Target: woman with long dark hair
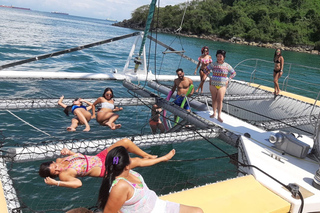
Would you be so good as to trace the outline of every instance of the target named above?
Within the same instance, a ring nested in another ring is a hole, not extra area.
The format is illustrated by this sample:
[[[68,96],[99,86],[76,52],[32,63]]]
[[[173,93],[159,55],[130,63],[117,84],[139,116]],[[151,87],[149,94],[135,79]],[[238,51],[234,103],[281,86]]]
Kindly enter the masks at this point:
[[[119,115],[113,112],[122,110],[122,107],[115,107],[114,105],[113,92],[111,88],[106,88],[103,93],[101,97],[100,97],[94,102],[92,107],[93,111],[93,117],[95,117],[95,108],[97,104],[101,104],[101,108],[100,109],[97,113],[96,119],[99,124],[104,126],[108,126],[109,128],[113,130],[117,129],[121,127],[121,124],[115,124],[115,121],[118,119]]]
[[[39,175],[44,178],[45,183],[49,185],[54,185],[60,187],[77,188],[82,186],[82,182],[78,177],[90,176],[91,177],[104,177],[106,168],[105,167],[105,162],[107,154],[113,149],[119,146],[123,147],[130,152],[140,156],[140,157],[131,158],[131,168],[140,167],[144,167],[153,165],[160,162],[166,161],[170,159],[174,156],[175,152],[176,151],[172,150],[166,155],[162,157],[158,158],[154,155],[151,155],[143,151],[130,140],[127,137],[118,141],[109,147],[94,156],[84,155],[80,153],[76,153],[64,147],[61,151],[61,155],[69,155],[66,157],[58,158],[54,161],[45,162],[40,165],[39,171]],[[56,180],[55,177],[59,177],[60,180]]]
[[[280,91],[280,89],[278,81],[279,79],[282,75],[283,74],[284,60],[283,56],[281,54],[281,49],[276,49],[275,53],[274,54],[274,69],[273,73],[274,83],[274,90],[273,94],[278,95],[279,95]]]
[[[90,126],[88,123],[92,117],[91,113],[88,111],[92,109],[92,103],[80,98],[76,98],[71,106],[67,106],[67,105],[63,103],[64,96],[61,96],[58,102],[59,105],[64,108],[64,112],[68,117],[70,112],[73,114],[74,114],[74,118],[72,118],[71,124],[68,128],[67,126],[67,131],[76,131],[76,129],[78,126],[79,125],[84,125],[86,126],[84,130],[82,131],[90,131]],[[88,105],[87,107],[82,104],[84,102]]]
[[[201,81],[198,88],[197,87],[196,92],[198,92],[200,88],[201,90],[201,94],[203,91],[203,85],[206,79],[209,74],[205,68],[207,66],[211,63],[212,63],[212,59],[210,55],[209,54],[209,49],[207,46],[203,46],[201,50],[201,55],[198,59],[198,61],[199,61],[195,70],[194,74],[195,76],[200,65],[200,69],[199,72]]]
[[[119,146],[109,152],[105,164],[107,173],[104,177],[100,188],[98,200],[99,206],[106,213],[115,213],[119,212],[134,213],[151,213],[155,212],[160,213],[164,213],[168,212],[173,213],[204,213],[199,207],[193,207],[167,201],[161,200],[154,191],[150,190],[144,181],[143,177],[138,173],[131,170],[132,167],[129,155],[127,151],[124,147]],[[162,158],[168,159],[167,155],[153,160],[158,162]]]

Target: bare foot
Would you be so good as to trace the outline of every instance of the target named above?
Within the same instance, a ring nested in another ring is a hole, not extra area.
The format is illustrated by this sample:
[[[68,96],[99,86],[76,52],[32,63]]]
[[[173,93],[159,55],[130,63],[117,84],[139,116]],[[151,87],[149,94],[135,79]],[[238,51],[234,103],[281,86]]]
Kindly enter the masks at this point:
[[[199,89],[198,89],[194,92],[198,93]]]
[[[219,118],[218,116],[218,121],[222,123],[223,121],[220,116]]]
[[[168,161],[169,160],[174,156],[176,152],[175,149],[172,149],[169,153],[163,156],[164,160],[164,161]]]
[[[211,115],[210,114],[210,118],[215,118],[215,114]]]
[[[119,129],[122,125],[120,124],[116,124],[114,125],[115,129]]]
[[[86,127],[83,131],[85,132],[89,132],[90,131],[90,127]]]
[[[67,127],[67,131],[73,132],[77,130],[76,129],[71,127]]]
[[[107,122],[107,123],[104,124],[110,128],[110,129],[115,130],[115,124]]]

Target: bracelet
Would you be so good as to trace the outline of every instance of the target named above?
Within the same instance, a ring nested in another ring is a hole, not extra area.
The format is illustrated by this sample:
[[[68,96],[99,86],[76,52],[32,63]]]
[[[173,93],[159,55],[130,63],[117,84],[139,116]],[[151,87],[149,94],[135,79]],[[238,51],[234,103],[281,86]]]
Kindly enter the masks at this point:
[[[59,188],[60,182],[59,180],[57,185]]]

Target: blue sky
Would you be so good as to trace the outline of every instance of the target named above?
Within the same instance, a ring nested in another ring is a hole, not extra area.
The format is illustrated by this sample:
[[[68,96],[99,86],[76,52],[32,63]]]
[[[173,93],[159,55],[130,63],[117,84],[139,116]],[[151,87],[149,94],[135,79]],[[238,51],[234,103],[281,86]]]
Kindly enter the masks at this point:
[[[131,13],[137,8],[143,5],[150,4],[151,0],[0,0],[0,5],[4,5],[21,7],[25,7],[29,8],[33,10],[50,12],[52,11],[56,11],[68,13],[72,15],[88,17],[102,19],[108,18],[113,19],[120,21],[131,18]],[[173,5],[185,2],[188,0],[160,0],[160,7],[168,5]]]

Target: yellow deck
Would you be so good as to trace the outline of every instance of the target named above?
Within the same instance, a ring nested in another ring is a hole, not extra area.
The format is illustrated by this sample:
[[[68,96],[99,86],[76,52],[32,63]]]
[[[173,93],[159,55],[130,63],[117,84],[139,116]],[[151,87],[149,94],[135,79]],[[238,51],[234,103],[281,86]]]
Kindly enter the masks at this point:
[[[252,175],[247,175],[249,176],[240,177],[233,179],[188,190],[167,195],[160,197],[161,199],[179,203],[187,205],[201,207],[205,213],[217,212],[222,213],[228,213],[232,212],[243,213],[288,213],[290,210],[290,203],[281,198],[259,183]]]
[[[315,99],[310,98],[295,94],[283,91],[281,91],[280,94],[281,95],[295,99],[308,103],[313,104],[315,103]],[[250,83],[250,86],[256,87],[261,89],[264,90],[272,92],[274,91],[274,88],[269,87],[253,83]],[[318,100],[316,104],[318,106],[320,106],[320,102]]]
[[[6,201],[4,195],[2,183],[0,180],[0,212],[3,213],[8,213]]]

